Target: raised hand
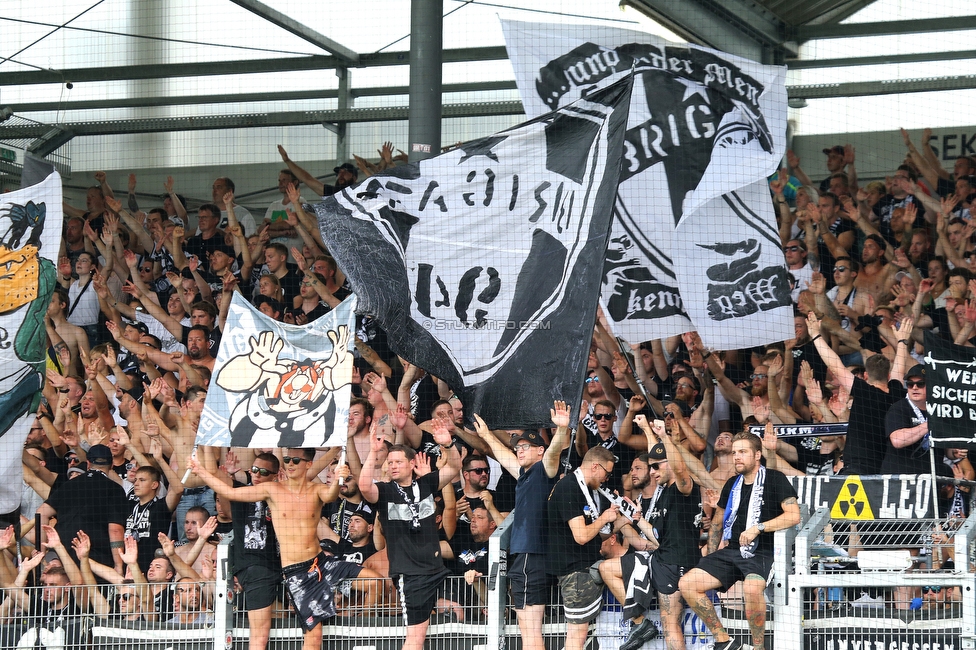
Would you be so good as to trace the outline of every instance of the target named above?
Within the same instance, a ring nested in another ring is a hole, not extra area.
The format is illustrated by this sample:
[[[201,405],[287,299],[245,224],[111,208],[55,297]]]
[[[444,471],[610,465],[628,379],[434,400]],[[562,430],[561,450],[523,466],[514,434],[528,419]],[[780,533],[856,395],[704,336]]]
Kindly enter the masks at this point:
[[[565,401],[558,400],[554,402],[553,407],[550,411],[551,420],[556,427],[569,427],[570,421],[570,411]]]
[[[138,559],[138,543],[136,539],[130,535],[126,535],[124,539],[123,549],[120,553],[120,558],[124,564],[128,565],[137,563]]]
[[[432,471],[431,462],[431,458],[425,452],[418,452],[415,457],[415,472],[418,478],[428,474]]]

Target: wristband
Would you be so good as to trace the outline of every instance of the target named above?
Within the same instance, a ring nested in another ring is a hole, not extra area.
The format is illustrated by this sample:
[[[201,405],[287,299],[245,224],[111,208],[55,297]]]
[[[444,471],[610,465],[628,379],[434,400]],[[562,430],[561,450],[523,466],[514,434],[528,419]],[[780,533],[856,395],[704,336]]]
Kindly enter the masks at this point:
[[[814,337],[811,339],[811,343],[812,343],[821,338],[823,337],[819,334],[818,335]]]
[[[702,354],[702,359],[705,360],[711,356],[712,354],[712,352],[711,351],[707,351]]]
[[[911,344],[906,340],[899,340],[899,343],[905,344],[905,345],[910,347]]]

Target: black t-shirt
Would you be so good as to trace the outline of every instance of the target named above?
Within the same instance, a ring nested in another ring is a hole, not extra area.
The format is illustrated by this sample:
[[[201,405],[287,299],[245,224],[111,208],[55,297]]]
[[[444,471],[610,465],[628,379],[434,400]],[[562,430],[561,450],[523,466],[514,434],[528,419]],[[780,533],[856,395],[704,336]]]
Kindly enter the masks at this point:
[[[763,491],[762,505],[760,511],[760,522],[766,522],[784,513],[782,502],[789,498],[797,498],[796,492],[784,474],[775,470],[767,469]],[[739,549],[739,536],[747,527],[750,498],[754,485],[747,485],[743,482],[737,515],[731,531],[728,548]],[[759,534],[755,554],[772,558],[774,546],[774,535],[770,532]],[[723,488],[718,504],[719,509],[725,510],[729,504],[732,487],[741,476],[737,475],[730,478]]]
[[[462,539],[452,539],[450,543],[454,554],[454,563],[453,574],[462,575],[469,570],[476,570],[484,575],[488,575],[488,540],[478,543],[469,535]]]
[[[691,493],[687,496],[681,493],[676,484],[672,483],[664,489],[651,514],[651,522],[656,530],[660,546],[655,553],[659,560],[665,563],[690,568],[696,566],[701,556],[699,544],[701,524],[703,513],[699,486],[694,484]]]
[[[561,479],[556,485],[549,497],[547,509],[547,517],[549,532],[549,542],[546,554],[547,562],[547,572],[552,575],[561,576],[580,571],[584,571],[599,559],[602,539],[599,533],[584,545],[577,544],[568,522],[577,517],[582,517],[587,525],[596,520],[609,504],[600,492],[590,496],[600,513],[595,512],[584,495],[574,472]]]
[[[219,349],[221,337],[221,332],[218,327],[214,327],[210,331],[208,338],[208,346],[211,357],[216,358]],[[186,346],[189,333],[191,328],[187,326],[182,326],[182,334],[181,343]]]
[[[209,269],[209,255],[215,250],[225,247],[225,241],[224,234],[218,230],[215,234],[208,239],[203,238],[202,234],[191,237],[184,243],[183,249],[187,255],[195,255],[199,258],[201,265],[204,269]]]
[[[806,360],[811,368],[814,377],[822,386],[825,382],[827,371],[827,367],[820,355],[817,351],[814,343],[809,341],[801,346],[797,346],[792,349],[793,363],[793,370],[792,374],[793,386],[797,386],[797,380],[801,370],[801,363]]]
[[[379,495],[376,506],[387,542],[388,555],[391,574],[401,574],[410,576],[435,574],[445,570],[440,551],[438,530],[435,519],[435,505],[434,496],[437,492],[440,478],[436,470],[415,480],[412,485],[404,488],[393,482],[382,482],[377,484]]]
[[[144,505],[135,500],[131,511],[125,523],[125,534],[136,539],[138,547],[138,562],[143,574],[148,571],[150,563],[154,559],[156,549],[160,548],[158,533],[163,532],[168,532],[172,515],[165,498],[161,498],[157,496]]]
[[[351,502],[343,498],[324,504],[322,511],[322,516],[328,520],[330,528],[341,538],[348,539],[348,527],[352,514],[356,512],[362,504]]]
[[[527,469],[521,469],[516,485],[514,507],[509,548],[510,554],[523,553],[542,554],[548,551],[548,530],[546,523],[547,500],[557,480],[556,476],[551,478],[546,473],[543,462],[541,460]]]
[[[795,448],[797,453],[797,462],[792,466],[808,475],[829,476],[833,475],[834,455],[821,453],[822,442],[815,436],[786,441]]]
[[[887,412],[885,423],[885,430],[888,437],[886,450],[881,468],[881,474],[928,474],[931,470],[929,458],[928,447],[923,445],[924,438],[903,448],[896,448],[891,444],[890,435],[897,429],[912,428],[927,420],[925,411],[921,409],[921,417],[918,416],[907,398],[896,401]]]
[[[300,294],[301,281],[303,277],[298,270],[297,266],[287,262],[288,273],[282,277],[279,278],[279,282],[282,289],[283,297],[283,303],[287,306],[292,306],[294,302],[294,298]]]
[[[277,573],[281,568],[276,535],[272,522],[270,510],[265,501],[255,502],[232,502],[231,506],[232,522],[234,534],[230,555],[234,572],[253,565],[258,565],[266,567]],[[245,484],[234,481],[234,487],[240,487]]]
[[[337,548],[336,557],[345,561],[351,562],[355,564],[362,565],[370,556],[374,555],[377,551],[371,539],[368,539],[366,545],[358,547],[354,546],[352,542],[346,539],[341,539],[338,544]]]
[[[844,474],[879,474],[888,443],[885,425],[887,413],[892,404],[905,397],[905,388],[899,381],[889,381],[887,393],[871,385],[855,376],[851,390],[852,403],[844,452]]]
[[[115,565],[108,530],[109,524],[116,524],[124,528],[131,506],[121,485],[117,484],[100,471],[91,470],[85,474],[69,481],[50,495],[46,502],[55,510],[58,519],[56,529],[61,539],[72,541],[79,531],[85,531],[91,539],[91,559],[109,566]],[[69,543],[66,547],[73,560],[78,561]]]

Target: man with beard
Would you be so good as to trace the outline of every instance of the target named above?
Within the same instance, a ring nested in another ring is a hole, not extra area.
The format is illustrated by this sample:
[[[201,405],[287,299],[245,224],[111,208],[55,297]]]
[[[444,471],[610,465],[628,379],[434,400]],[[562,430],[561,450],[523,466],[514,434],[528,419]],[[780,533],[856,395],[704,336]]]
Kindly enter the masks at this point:
[[[788,271],[796,280],[796,284],[790,295],[795,303],[798,300],[800,291],[807,289],[813,274],[814,270],[808,262],[808,254],[805,242],[799,239],[791,239],[784,244],[783,249]]]
[[[364,507],[368,508],[363,499],[356,476],[351,471],[349,465],[343,464],[336,469],[336,477],[329,489],[334,499],[326,504],[323,508],[318,534],[320,539],[339,543],[345,539],[350,539],[349,528],[352,516]]]
[[[648,574],[651,554],[658,548],[659,543],[650,525],[651,513],[655,511],[660,493],[657,482],[652,480],[650,466],[665,458],[667,453],[662,446],[648,440],[650,451],[635,458],[631,466],[631,480],[634,491],[640,491],[632,498],[638,509],[640,517],[622,529],[624,537],[629,541],[629,552],[605,559],[599,566],[599,573],[604,583],[619,602],[623,604],[625,618],[633,620],[632,630],[642,629],[642,635],[650,632],[645,623],[643,612],[650,607],[653,594]]]
[[[760,650],[764,647],[766,604],[764,591],[772,568],[774,545],[773,532],[794,526],[800,522],[800,511],[795,491],[783,473],[762,467],[762,440],[751,433],[742,432],[734,437],[732,452],[737,475],[725,483],[710,530],[706,556],[680,579],[679,586],[684,599],[714,635],[716,650],[738,650],[743,644],[731,638],[717,615],[712,600],[705,594],[710,589],[726,591],[739,581],[743,581],[745,609],[754,648]],[[729,542],[725,548],[718,549],[721,540]]]
[[[481,607],[487,604],[487,586],[484,580],[477,580],[488,573],[488,543],[497,526],[487,509],[483,505],[470,508],[469,523],[463,536],[456,536],[450,541],[449,548],[452,557],[444,556],[448,559],[453,559],[453,575],[464,576],[466,584],[460,587],[460,593],[450,593],[445,597],[466,609],[474,607]]]
[[[499,525],[505,518],[493,508],[488,508],[487,503],[494,503],[491,499],[492,495],[488,488],[491,472],[486,458],[479,454],[473,454],[466,457],[462,464],[462,479],[461,486],[456,491],[456,505],[459,525],[457,532],[463,535],[464,529],[470,522],[470,512],[477,508],[487,508],[496,522]],[[489,498],[487,502],[482,497],[487,491]]]
[[[278,144],[278,151],[283,161],[294,176],[311,190],[320,196],[326,197],[355,184],[358,177],[358,170],[355,166],[347,162],[333,169],[336,176],[335,185],[326,185],[289,158],[287,152],[282,146]]]
[[[856,289],[870,294],[878,302],[897,272],[902,270],[887,259],[892,256],[888,249],[888,244],[880,235],[871,233],[867,235],[862,247],[861,260],[861,269],[853,283]]]

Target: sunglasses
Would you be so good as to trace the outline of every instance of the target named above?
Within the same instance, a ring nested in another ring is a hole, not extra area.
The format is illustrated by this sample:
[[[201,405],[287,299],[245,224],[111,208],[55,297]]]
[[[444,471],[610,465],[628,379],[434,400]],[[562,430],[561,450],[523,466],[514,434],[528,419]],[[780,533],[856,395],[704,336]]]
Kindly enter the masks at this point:
[[[138,597],[134,594],[124,593],[126,594],[119,594],[118,598],[123,601],[127,603],[130,599],[134,599]]]
[[[264,468],[260,468],[253,465],[250,470],[250,474],[256,474],[262,477],[266,477],[271,475],[275,473],[270,470]]]
[[[593,417],[596,420],[610,420],[614,418],[614,414],[594,414]]]
[[[658,470],[660,466],[668,461],[665,460],[649,464],[648,466],[650,470]]]
[[[488,474],[491,470],[488,468],[473,468],[466,471],[480,475]]]
[[[925,380],[917,380],[919,381],[908,380],[905,385],[909,388],[925,388],[926,384]]]
[[[750,379],[762,379],[767,378],[768,374],[761,374],[755,373],[750,375]]]
[[[593,382],[599,383],[599,378],[595,377],[588,377],[585,381],[585,383],[595,383]]]
[[[924,594],[929,593],[933,593],[937,594],[942,592],[943,586],[922,586],[922,593]]]
[[[292,464],[297,465],[306,460],[302,457],[297,457],[283,456],[282,460],[286,464]]]
[[[850,267],[841,266],[837,266],[834,268],[834,272],[845,272],[850,269],[848,268]]]
[[[787,247],[783,247],[783,252],[796,252],[800,250],[800,246],[785,246]]]

